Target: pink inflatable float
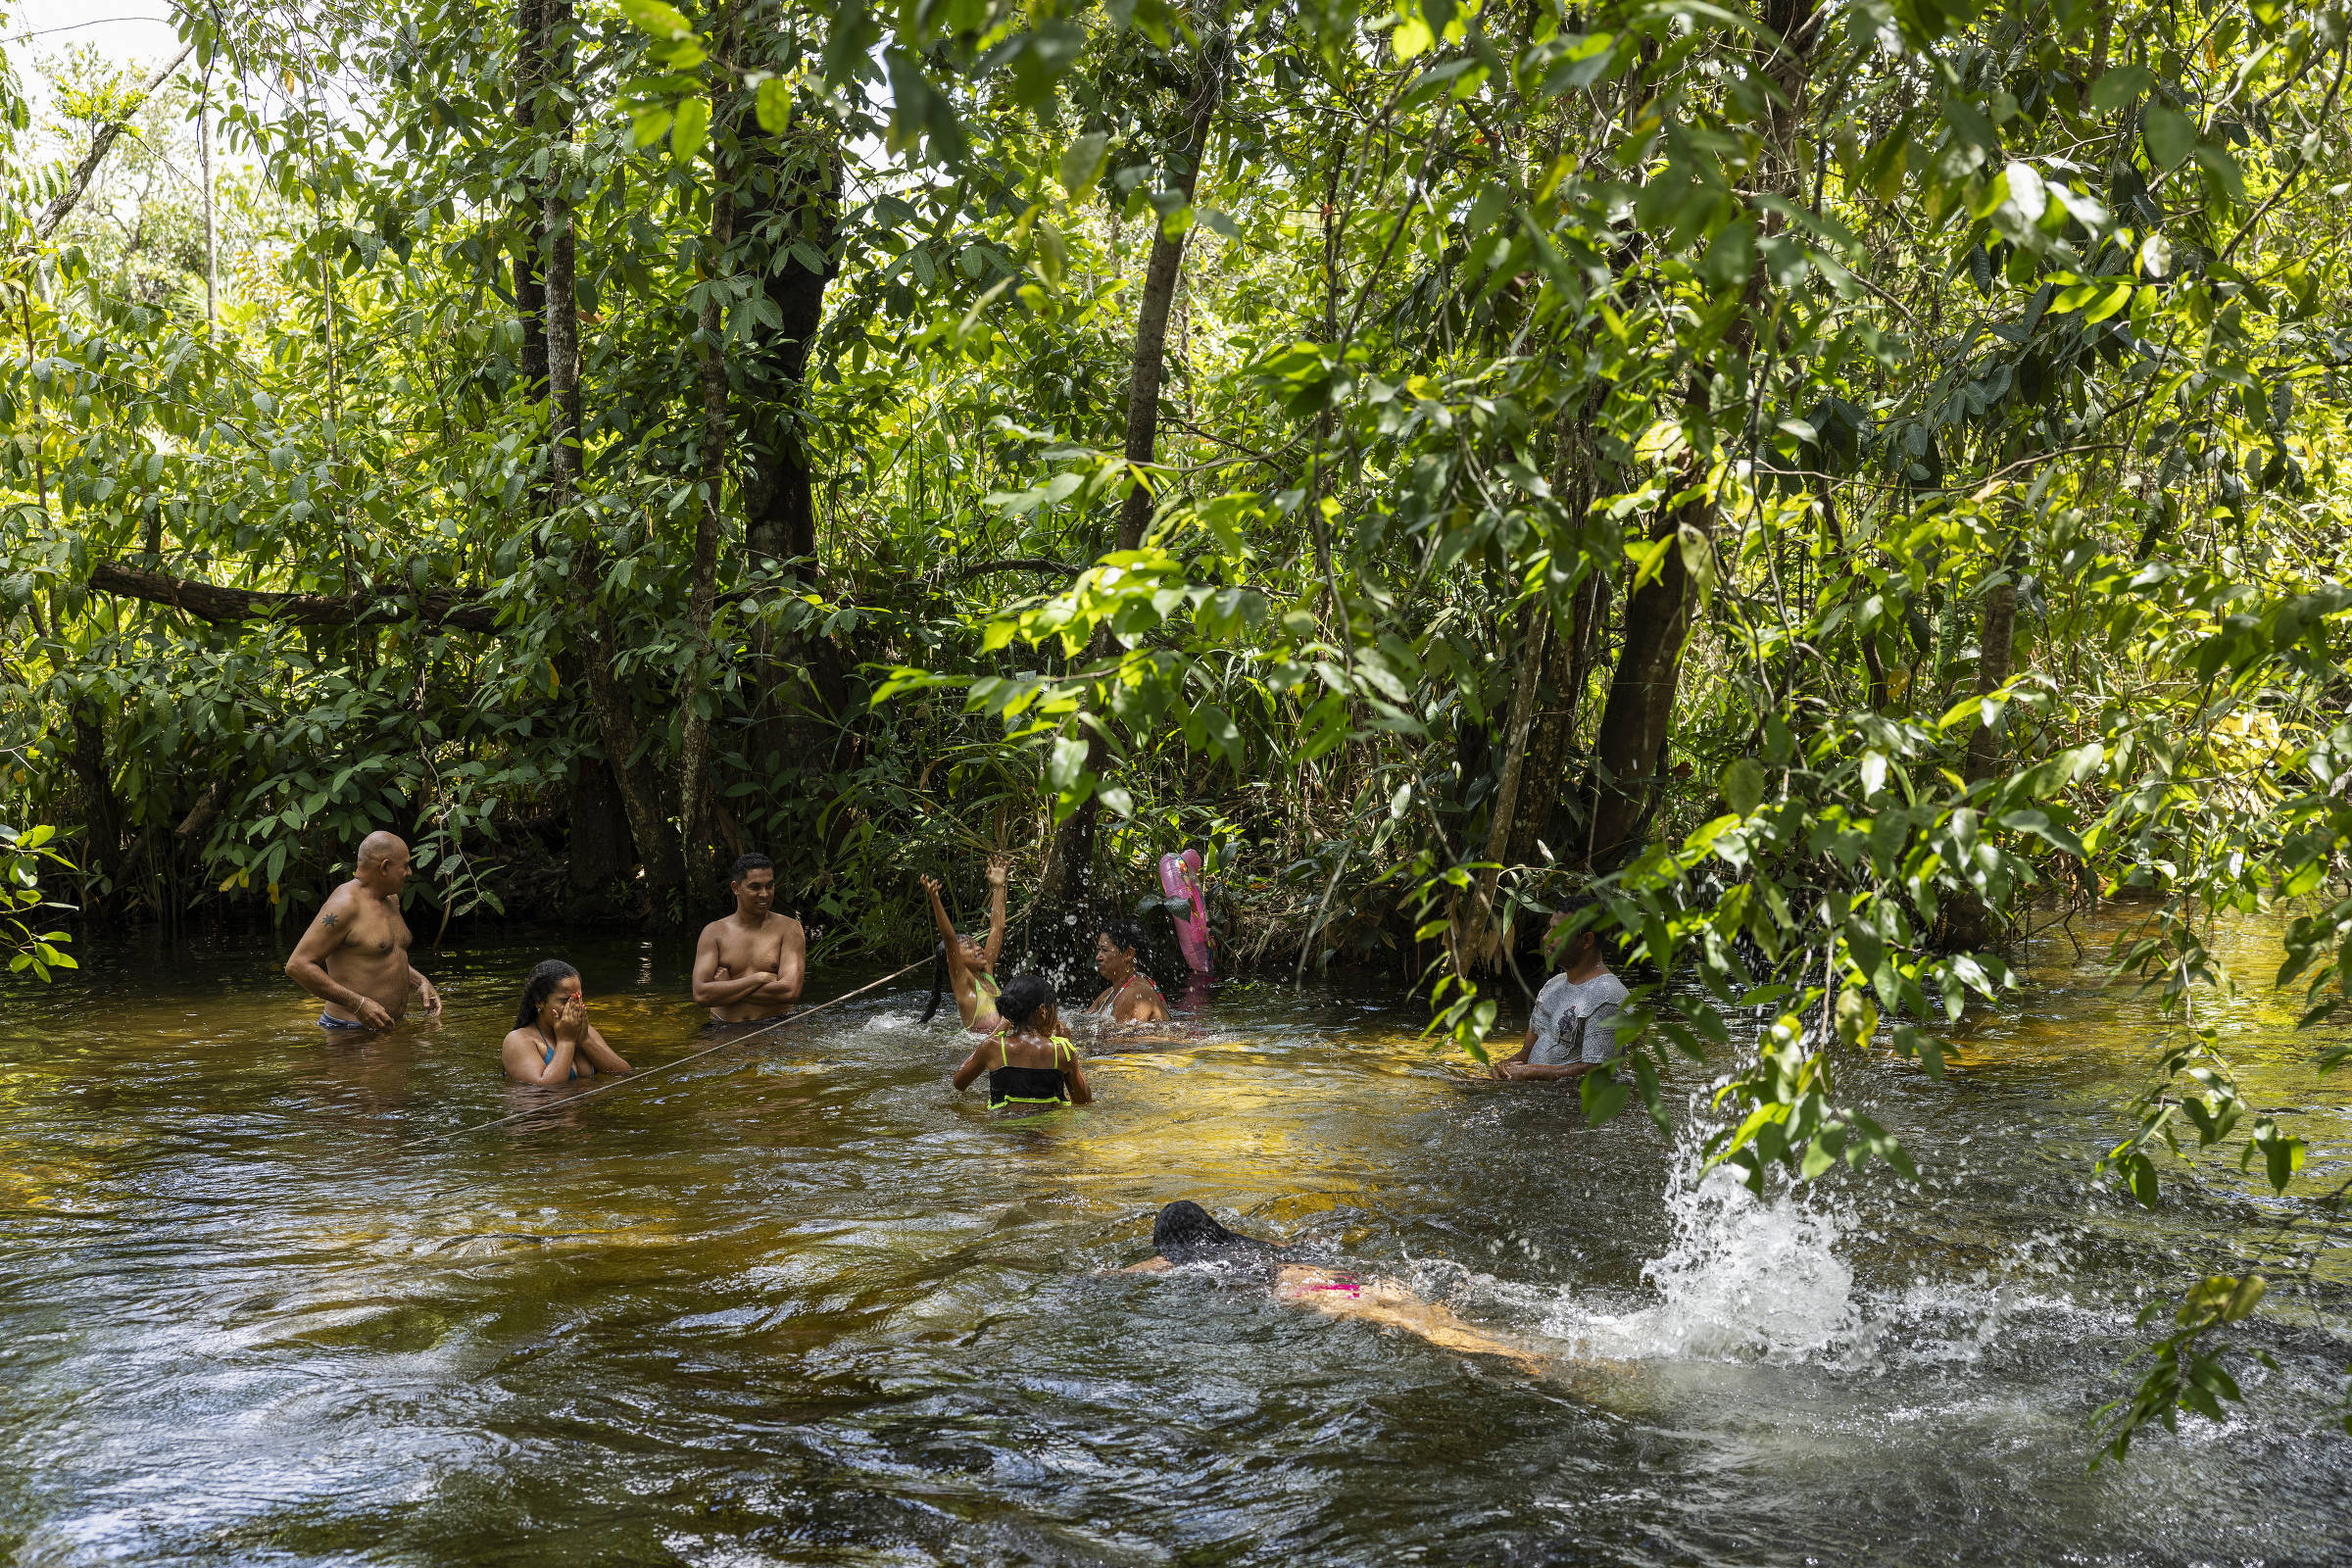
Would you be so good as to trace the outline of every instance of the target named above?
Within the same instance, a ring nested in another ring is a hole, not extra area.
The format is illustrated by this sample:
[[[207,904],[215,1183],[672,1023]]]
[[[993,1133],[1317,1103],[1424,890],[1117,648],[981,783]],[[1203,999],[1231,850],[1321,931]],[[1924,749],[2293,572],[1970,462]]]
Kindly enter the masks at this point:
[[[1197,849],[1162,856],[1159,861],[1159,877],[1165,897],[1190,900],[1190,912],[1170,911],[1180,949],[1188,967],[1197,974],[1207,977],[1213,970],[1211,940],[1205,915],[1205,893],[1200,874],[1203,859]]]

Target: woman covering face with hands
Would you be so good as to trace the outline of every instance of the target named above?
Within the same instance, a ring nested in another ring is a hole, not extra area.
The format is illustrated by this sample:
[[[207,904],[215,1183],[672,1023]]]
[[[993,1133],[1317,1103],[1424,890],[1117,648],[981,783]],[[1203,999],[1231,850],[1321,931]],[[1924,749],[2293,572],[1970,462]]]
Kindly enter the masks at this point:
[[[512,1080],[536,1086],[552,1086],[598,1074],[627,1074],[632,1070],[589,1022],[587,1005],[578,970],[562,960],[551,959],[540,962],[526,978],[514,1026],[501,1048],[504,1069]]]

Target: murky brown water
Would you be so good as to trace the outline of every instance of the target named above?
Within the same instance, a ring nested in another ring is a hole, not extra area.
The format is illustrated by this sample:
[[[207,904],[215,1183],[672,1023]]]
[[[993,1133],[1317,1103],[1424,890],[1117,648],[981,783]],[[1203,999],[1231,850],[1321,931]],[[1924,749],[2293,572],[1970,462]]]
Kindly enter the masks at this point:
[[[1410,1004],[1330,988],[1229,990],[1182,1048],[1095,1059],[1096,1108],[1009,1126],[944,1084],[959,1053],[947,1026],[918,1027],[912,979],[762,1044],[505,1132],[422,1142],[532,1102],[495,1065],[519,972],[552,950],[584,968],[602,1029],[642,1067],[701,1045],[678,946],[514,940],[425,959],[450,1000],[445,1021],[367,1044],[320,1036],[266,943],[89,948],[78,979],[0,991],[0,1538],[23,1565],[110,1562],[495,1564],[1559,1562],[1630,1563],[2327,1562],[2352,1559],[2352,1443],[2329,1423],[2352,1344],[2340,1232],[2276,1234],[2280,1209],[2228,1158],[2183,1175],[2153,1216],[2089,1190],[2086,1157],[2121,1135],[2151,1020],[2059,941],[2016,1012],[1974,1032],[1949,1082],[1872,1068],[1865,1091],[1932,1170],[1925,1191],[1846,1175],[1803,1202],[1685,1186],[1688,1152],[1633,1118],[1593,1133],[1561,1095],[1486,1083],[1425,1053]],[[2090,1412],[2115,1394],[2142,1269],[2170,1283],[2239,1249],[2274,1266],[2312,1240],[2332,1246],[2312,1273],[2282,1273],[2256,1331],[2282,1365],[2251,1387],[2254,1416],[2149,1440],[2126,1468],[2085,1475]],[[1174,1197],[1415,1285],[1500,1335],[1605,1368],[1547,1381],[1207,1279],[1104,1276],[1145,1253],[1152,1212]],[[2242,1003],[2224,1025],[2257,1104],[2286,1108],[2314,1151],[2305,1185],[2339,1182],[2352,1141],[2342,1087],[2316,1079],[2287,1008]],[[870,976],[819,971],[816,998]]]

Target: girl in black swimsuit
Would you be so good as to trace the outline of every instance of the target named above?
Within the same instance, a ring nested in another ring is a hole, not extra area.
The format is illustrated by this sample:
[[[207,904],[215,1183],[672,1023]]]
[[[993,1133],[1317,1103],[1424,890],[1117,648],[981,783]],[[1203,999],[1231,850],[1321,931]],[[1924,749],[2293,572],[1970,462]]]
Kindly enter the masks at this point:
[[[952,1077],[958,1092],[968,1089],[985,1070],[989,1076],[990,1108],[1023,1115],[1067,1104],[1091,1104],[1091,1089],[1073,1044],[1059,1033],[1059,1023],[1051,984],[1036,974],[1021,974],[1009,981],[997,999],[996,1009],[1005,1026],[1004,1032],[978,1045]]]

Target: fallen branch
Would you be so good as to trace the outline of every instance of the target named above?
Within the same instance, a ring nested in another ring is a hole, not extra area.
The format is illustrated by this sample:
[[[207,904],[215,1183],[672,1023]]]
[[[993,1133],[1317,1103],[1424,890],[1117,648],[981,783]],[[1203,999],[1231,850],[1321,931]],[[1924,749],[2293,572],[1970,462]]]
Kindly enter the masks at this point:
[[[1013,571],[1032,571],[1060,574],[1075,580],[1088,568],[1045,558],[1013,558],[978,564],[962,568],[957,576],[963,580],[991,573]]]
[[[93,590],[175,608],[215,625],[266,619],[294,624],[364,626],[418,619],[434,624],[486,633],[499,631],[496,608],[444,592],[419,595],[389,588],[347,595],[304,594],[238,589],[184,579],[109,561],[94,564],[87,584]]]

